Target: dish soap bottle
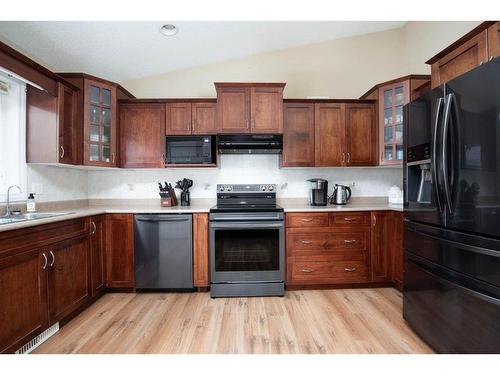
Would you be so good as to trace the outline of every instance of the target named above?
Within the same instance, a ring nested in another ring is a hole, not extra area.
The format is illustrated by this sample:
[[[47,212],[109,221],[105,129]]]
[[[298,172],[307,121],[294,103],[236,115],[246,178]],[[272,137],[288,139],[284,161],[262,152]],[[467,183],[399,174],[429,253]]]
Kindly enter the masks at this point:
[[[30,193],[27,199],[27,212],[36,212],[36,204],[35,200],[34,193]]]

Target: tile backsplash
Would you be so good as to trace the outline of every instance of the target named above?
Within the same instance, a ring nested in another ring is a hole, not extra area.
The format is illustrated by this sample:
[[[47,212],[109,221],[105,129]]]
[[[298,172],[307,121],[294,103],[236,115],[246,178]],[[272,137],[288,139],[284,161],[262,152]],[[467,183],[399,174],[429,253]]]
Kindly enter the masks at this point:
[[[326,178],[329,182],[329,193],[331,193],[334,183],[348,184],[353,185],[353,196],[387,196],[391,186],[396,185],[402,187],[402,168],[396,168],[279,168],[279,155],[221,155],[220,168],[172,169],[140,169],[132,170],[128,169],[103,171],[88,171],[88,199],[134,199],[157,198],[158,194],[157,181],[174,182],[185,177],[193,180],[194,184],[191,190],[191,198],[214,198],[216,193],[216,185],[220,183],[273,183],[278,185],[278,198],[307,197],[309,186],[306,180],[310,178]]]

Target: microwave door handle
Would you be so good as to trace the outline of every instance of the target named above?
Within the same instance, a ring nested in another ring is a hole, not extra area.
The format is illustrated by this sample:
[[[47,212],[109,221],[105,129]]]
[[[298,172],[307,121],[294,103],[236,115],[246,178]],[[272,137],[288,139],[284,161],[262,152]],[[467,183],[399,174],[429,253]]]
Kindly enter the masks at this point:
[[[437,205],[440,212],[442,212],[443,208],[441,200],[441,196],[439,187],[438,174],[437,170],[438,166],[437,158],[438,156],[437,148],[438,136],[438,128],[440,117],[440,115],[444,99],[439,97],[436,112],[433,125],[434,127],[433,139],[432,150],[432,172],[433,184],[435,189]]]
[[[443,129],[441,157],[443,178],[443,183],[445,195],[446,204],[451,215],[453,211],[450,188],[448,168],[448,160],[449,156],[448,143],[450,115],[451,111],[451,107],[453,100],[453,94],[448,94],[446,101],[444,118],[443,125]]]

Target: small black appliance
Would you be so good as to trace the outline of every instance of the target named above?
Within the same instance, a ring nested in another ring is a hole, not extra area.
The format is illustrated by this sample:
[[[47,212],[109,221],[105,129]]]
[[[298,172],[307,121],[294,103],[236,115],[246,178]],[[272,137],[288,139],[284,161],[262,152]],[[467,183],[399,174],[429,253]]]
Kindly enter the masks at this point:
[[[306,180],[311,183],[310,200],[310,205],[315,206],[326,206],[328,201],[328,181],[324,179],[315,178]]]

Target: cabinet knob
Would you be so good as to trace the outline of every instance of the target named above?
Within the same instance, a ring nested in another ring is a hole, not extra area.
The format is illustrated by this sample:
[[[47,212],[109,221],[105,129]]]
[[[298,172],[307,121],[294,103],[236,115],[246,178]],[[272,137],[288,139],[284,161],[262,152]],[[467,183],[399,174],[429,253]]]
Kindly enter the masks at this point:
[[[342,156],[342,163],[345,163],[345,154],[343,151]]]
[[[353,268],[345,268],[344,270],[347,272],[352,272],[356,271],[356,267],[351,267]]]
[[[42,255],[44,259],[44,265],[42,267],[43,270],[45,270],[48,264],[48,260],[46,254],[44,253],[42,253]]]
[[[311,273],[314,271],[311,269],[301,269],[301,272],[306,273]]]
[[[64,158],[65,152],[65,150],[63,146],[61,144],[60,148],[61,152],[60,155],[60,159]]]
[[[354,243],[357,241],[355,240],[344,240],[344,243],[351,244],[349,243]]]
[[[94,235],[95,234],[97,229],[96,226],[95,222],[93,221],[91,221],[92,230],[91,231],[91,235]]]
[[[302,240],[301,243],[304,244],[312,244],[312,241],[308,240]]]
[[[314,219],[310,218],[302,218],[301,220],[304,222],[310,222]]]

